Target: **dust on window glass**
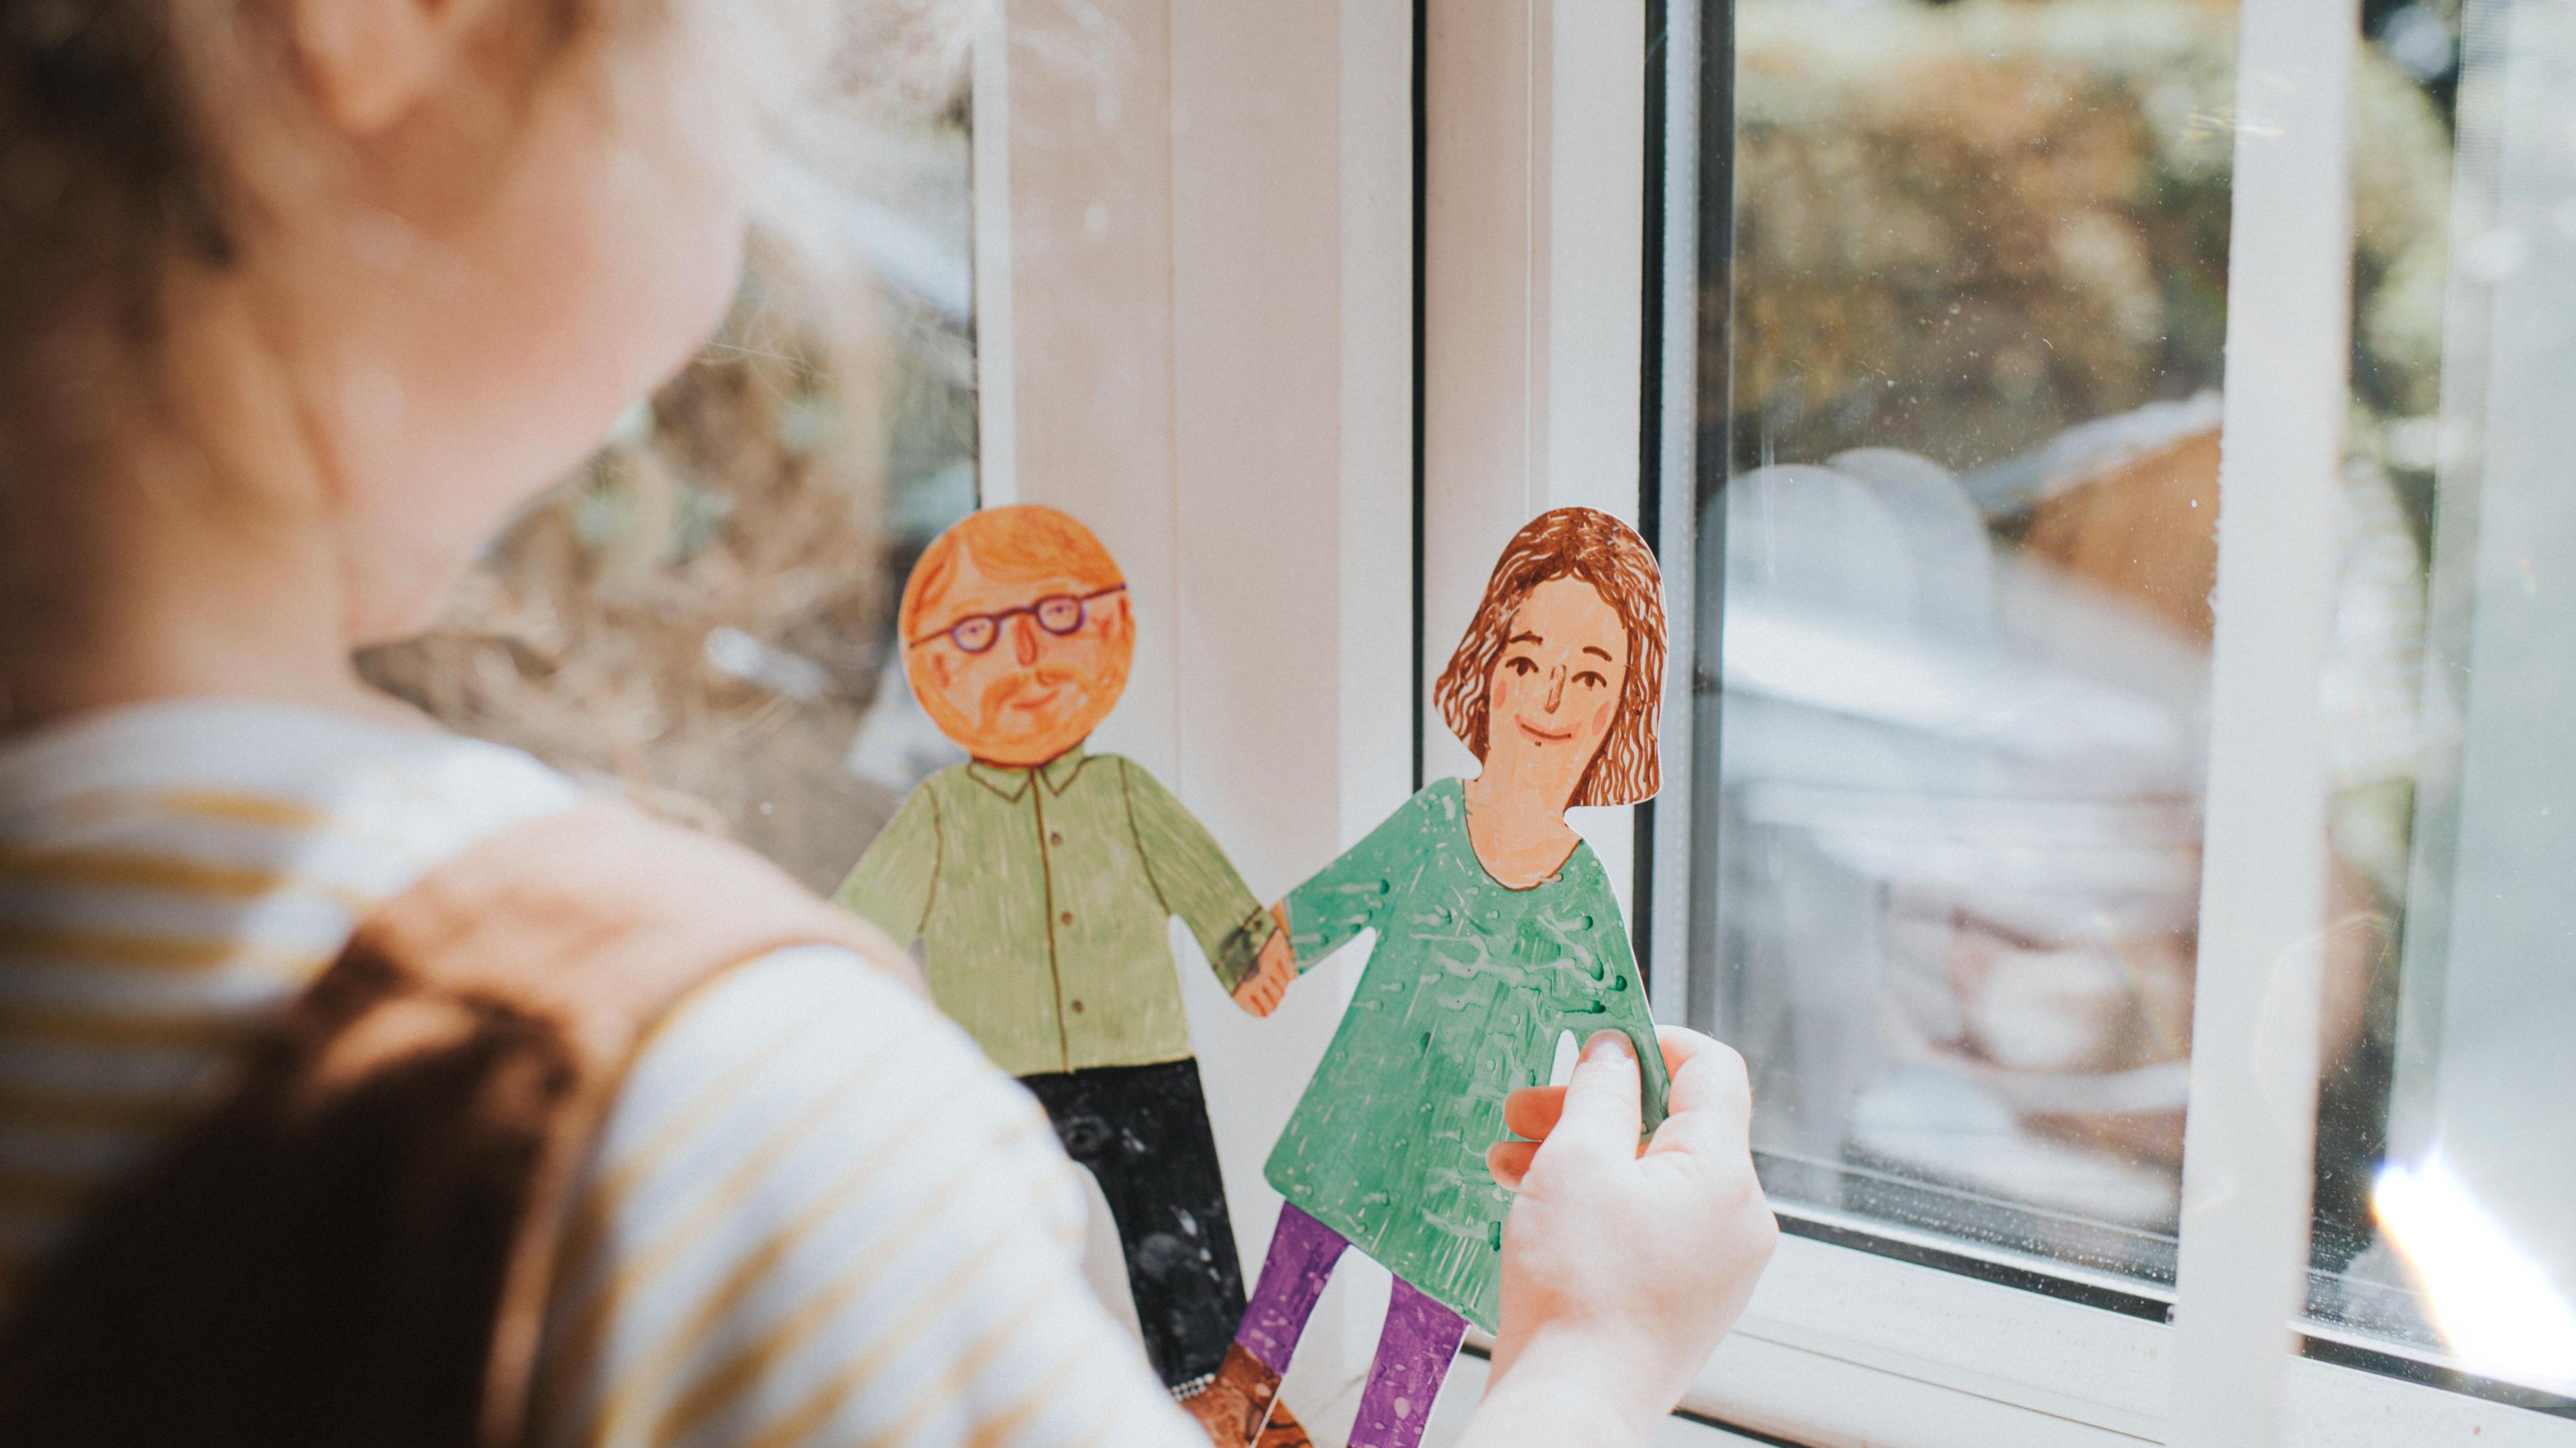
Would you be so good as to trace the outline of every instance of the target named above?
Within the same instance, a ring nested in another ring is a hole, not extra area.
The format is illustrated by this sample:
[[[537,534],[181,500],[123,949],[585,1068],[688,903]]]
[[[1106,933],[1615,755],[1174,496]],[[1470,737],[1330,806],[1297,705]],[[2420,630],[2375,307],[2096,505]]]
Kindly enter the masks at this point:
[[[1769,1190],[1787,1210],[2160,1296],[2172,1278],[2191,1035],[2216,550],[2237,13],[2199,0],[1744,0],[1735,7],[1734,152],[1703,160],[1709,184],[1732,187],[1732,247],[1704,244],[1706,284],[1731,286],[1731,329],[1701,338],[1701,450],[1725,460],[1726,481],[1701,518],[1701,734],[1717,752],[1696,774],[1692,1015],[1744,1050],[1756,1073],[1756,1148]],[[2404,882],[2423,615],[2425,480],[2409,452],[2436,405],[2449,144],[2441,99],[2383,45],[2362,57],[2354,461],[2344,480],[2345,556],[2329,713],[2337,753],[2328,1057],[2363,1105],[2334,1119],[2319,1176],[2319,1215],[2347,1240],[2366,1217],[2373,1092],[2385,1098],[2385,1042],[2364,1004],[2390,972]]]
[[[2432,137],[2455,167],[2446,206],[2448,242],[2416,284],[2443,320],[2439,352],[2397,377],[2363,359],[2355,373],[2356,417],[2373,418],[2383,395],[2408,397],[2418,409],[2390,426],[2356,426],[2355,468],[2380,467],[2398,481],[2417,551],[2386,550],[2367,565],[2421,603],[2421,669],[2375,687],[2354,668],[2329,681],[2328,717],[2373,708],[2346,727],[2337,842],[2371,865],[2367,878],[2402,944],[2355,985],[2359,1046],[2328,1066],[2319,1124],[2321,1201],[2311,1280],[2310,1352],[2576,1417],[2576,1051],[2576,764],[2566,722],[2576,715],[2576,593],[2567,583],[2576,548],[2576,409],[2576,126],[2576,13],[2555,2],[2419,0],[2366,12],[2375,51],[2406,75],[2440,118]],[[2392,218],[2364,207],[2356,218],[2362,255]],[[2404,754],[2414,770],[2351,774],[2381,754]],[[2345,634],[2399,621],[2359,614],[2346,597]],[[2338,1219],[2325,1210],[2348,1194],[2367,1205]],[[2361,176],[2391,163],[2357,145]]]
[[[914,782],[952,757],[905,690],[892,636],[899,588],[921,546],[977,501],[967,109],[962,101],[936,121],[871,132],[848,193],[801,217],[798,251],[755,243],[737,301],[720,334],[684,373],[630,411],[596,456],[495,543],[425,637],[368,651],[359,662],[368,678],[460,730],[526,749],[574,775],[616,784],[665,812],[713,825],[758,848],[819,891],[836,885]]]

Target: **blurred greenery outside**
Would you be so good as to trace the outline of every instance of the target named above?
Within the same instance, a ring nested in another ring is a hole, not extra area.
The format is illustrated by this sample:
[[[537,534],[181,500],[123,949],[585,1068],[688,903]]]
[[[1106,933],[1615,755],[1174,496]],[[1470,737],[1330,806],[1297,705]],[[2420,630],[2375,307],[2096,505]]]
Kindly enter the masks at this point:
[[[2236,130],[2236,7],[2193,0],[1745,0],[1737,6],[1731,332],[1702,336],[1704,446],[1725,446],[1734,474],[1777,463],[1820,463],[1850,448],[1903,448],[1965,476],[2031,455],[2079,424],[2223,390],[2231,159]],[[2417,648],[2437,465],[2458,0],[2369,0],[2353,97],[2355,247],[2348,485],[2357,518],[2404,520],[2377,542],[2376,606],[2400,620],[2398,649]],[[2413,789],[2413,756],[2370,737],[2377,718],[2359,720],[2332,812],[2339,884],[2331,929],[2362,959],[2359,1035],[2330,1061],[2319,1147],[2319,1265],[2333,1268],[2368,1244],[2366,1189],[2381,1150]],[[2124,552],[2184,554],[2191,597],[2142,600],[2207,637],[2216,508],[2182,514],[2195,497],[2215,502],[2213,448],[2209,483],[2154,493],[2108,520],[2141,530],[2110,542]],[[2051,528],[2047,502],[1987,512],[1998,544],[2036,544]],[[2415,658],[2374,660],[2382,678],[2409,673]],[[2404,710],[2413,697],[2361,703]]]

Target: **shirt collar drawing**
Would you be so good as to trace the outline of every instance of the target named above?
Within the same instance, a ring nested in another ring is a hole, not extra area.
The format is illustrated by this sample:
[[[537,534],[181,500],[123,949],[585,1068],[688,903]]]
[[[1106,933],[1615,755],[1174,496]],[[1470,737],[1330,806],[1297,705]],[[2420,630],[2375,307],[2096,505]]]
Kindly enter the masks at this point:
[[[1036,767],[1015,767],[977,760],[966,766],[968,775],[978,783],[1009,801],[1016,802],[1024,795],[1032,775],[1043,777],[1051,794],[1060,796],[1073,782],[1087,760],[1087,755],[1082,745],[1077,745]]]

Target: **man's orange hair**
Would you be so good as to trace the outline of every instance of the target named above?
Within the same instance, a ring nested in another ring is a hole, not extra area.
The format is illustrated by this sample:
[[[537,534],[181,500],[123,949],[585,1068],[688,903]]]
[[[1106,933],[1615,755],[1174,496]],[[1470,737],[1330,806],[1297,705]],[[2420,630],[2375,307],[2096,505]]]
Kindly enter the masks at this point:
[[[1021,504],[982,509],[952,526],[930,544],[909,576],[900,607],[899,631],[906,641],[918,637],[923,621],[944,596],[961,557],[970,555],[982,574],[1006,582],[1067,578],[1089,592],[1118,586],[1126,580],[1111,554],[1083,524],[1061,511],[1038,505]]]

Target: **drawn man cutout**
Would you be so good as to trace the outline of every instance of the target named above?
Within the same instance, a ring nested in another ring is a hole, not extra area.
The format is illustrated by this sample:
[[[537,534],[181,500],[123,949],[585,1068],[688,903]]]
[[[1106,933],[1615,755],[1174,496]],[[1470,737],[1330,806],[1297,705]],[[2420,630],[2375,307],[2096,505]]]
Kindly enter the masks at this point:
[[[1468,1324],[1498,1330],[1502,1228],[1513,1197],[1489,1172],[1486,1148],[1505,1139],[1504,1100],[1511,1090],[1547,1084],[1561,1032],[1583,1042],[1605,1028],[1627,1033],[1643,1066],[1643,1121],[1649,1133],[1664,1119],[1668,1079],[1621,914],[1604,867],[1563,819],[1569,806],[1633,804],[1656,793],[1666,626],[1658,567],[1639,535],[1604,512],[1568,507],[1535,518],[1504,549],[1471,624],[1435,688],[1443,719],[1481,762],[1476,778],[1432,783],[1278,906],[1301,964],[1320,959],[1368,930],[1376,939],[1346,1016],[1267,1164],[1267,1177],[1287,1199],[1251,1307],[1213,1385],[1190,1404],[1220,1448],[1247,1448],[1278,1420],[1277,1387],[1334,1265],[1354,1245],[1397,1277],[1350,1443],[1353,1448],[1414,1448]]]
[[[1206,1388],[1246,1305],[1224,1190],[1168,940],[1168,920],[1178,915],[1200,942],[1219,980],[1249,1013],[1268,1015],[1294,972],[1285,938],[1203,827],[1145,770],[1121,756],[1086,754],[1083,743],[1116,704],[1130,675],[1135,629],[1124,578],[1110,554],[1080,522],[1049,508],[1013,505],[974,513],[930,544],[908,581],[898,615],[906,674],[924,710],[972,759],[924,780],[865,854],[835,898],[900,941],[923,940],[933,1000],[1040,1099],[1069,1154],[1095,1174],[1115,1218],[1149,1358],[1178,1398]],[[1261,1443],[1284,1448],[1307,1442],[1292,1418],[1277,1419]]]

